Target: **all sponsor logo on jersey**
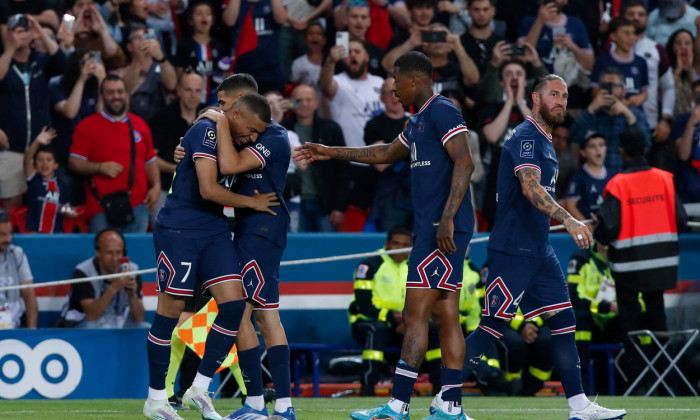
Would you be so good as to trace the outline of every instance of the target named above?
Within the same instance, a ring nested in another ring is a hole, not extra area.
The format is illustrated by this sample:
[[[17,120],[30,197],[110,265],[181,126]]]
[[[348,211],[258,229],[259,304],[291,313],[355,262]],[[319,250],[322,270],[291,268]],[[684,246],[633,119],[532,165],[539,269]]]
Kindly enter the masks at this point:
[[[525,158],[533,158],[534,156],[534,149],[535,141],[533,140],[522,140],[521,142],[520,157]]]
[[[262,144],[258,143],[257,142],[255,146],[256,150],[257,150],[267,158],[268,157],[269,157],[271,152]]]
[[[210,127],[208,127],[205,131],[205,132],[202,144],[206,147],[213,149],[216,149],[216,143],[217,139],[216,134],[216,130]]]
[[[411,168],[418,167],[429,166],[431,165],[431,161],[427,160],[428,161],[418,161],[418,156],[417,147],[415,142],[414,142],[412,143],[411,144]]]

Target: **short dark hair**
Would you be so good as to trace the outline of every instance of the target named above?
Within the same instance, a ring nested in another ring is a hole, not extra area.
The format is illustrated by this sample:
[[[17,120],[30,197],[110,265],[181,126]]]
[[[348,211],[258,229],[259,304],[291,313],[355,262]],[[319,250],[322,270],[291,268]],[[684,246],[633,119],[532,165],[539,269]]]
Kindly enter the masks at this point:
[[[476,1],[489,1],[489,2],[491,6],[495,6],[495,0],[473,0],[468,2],[467,9],[473,5]]]
[[[499,80],[503,80],[502,77],[502,73],[506,66],[510,65],[511,64],[516,64],[521,66],[526,73],[527,76],[527,69],[525,63],[521,60],[517,58],[510,58],[502,63],[499,67],[498,70],[498,74]]]
[[[269,125],[271,121],[271,111],[269,103],[265,97],[257,93],[247,93],[238,100],[237,105],[243,106],[259,117],[261,121]]]
[[[635,7],[643,7],[648,12],[648,8],[645,0],[627,0],[622,2],[624,3],[621,6],[620,15],[623,16],[626,12],[628,8]]]
[[[2,209],[0,209],[0,223],[9,223],[12,221],[8,212]]]
[[[434,8],[437,4],[437,0],[406,0],[405,2],[407,9],[411,10],[412,9],[419,7]]]
[[[591,139],[597,138],[601,138],[605,141],[605,137],[604,134],[600,132],[595,131],[593,132],[587,133],[584,137],[582,144],[581,142],[581,147],[585,148],[588,143]]]
[[[608,29],[609,27],[608,33],[612,34],[622,27],[627,26],[632,26],[634,29],[634,25],[633,22],[627,19],[622,16],[617,16],[610,21],[609,24]]]
[[[620,80],[620,82],[623,82],[624,80],[622,73],[619,68],[612,66],[603,69],[600,73],[598,82],[600,83],[600,80],[602,80],[603,76],[608,75],[616,75]]]
[[[105,234],[111,232],[117,234],[121,238],[123,245],[123,253],[125,256],[127,255],[126,250],[126,241],[123,233],[118,230],[114,228],[109,227],[103,229],[96,233],[94,240],[94,249],[99,251],[100,247],[99,242],[101,237]]]
[[[324,38],[327,37],[325,31],[325,29],[321,21],[317,20],[314,20],[306,24],[308,25],[304,31],[305,35],[311,27],[318,26],[322,30]]]
[[[201,5],[209,7],[213,16],[216,17],[216,12],[214,7],[209,0],[195,0],[194,2],[190,2],[187,9],[186,18],[188,22],[192,20],[194,14],[195,8]],[[213,22],[212,29],[217,22]]]
[[[35,161],[39,153],[49,153],[53,155],[54,160],[57,160],[57,153],[55,149],[55,148],[48,144],[46,145],[40,145],[37,150],[36,154],[34,156],[33,160]]]
[[[537,92],[540,95],[550,81],[560,81],[566,84],[565,80],[562,77],[555,74],[548,74],[537,78],[533,86],[533,92]]]
[[[219,92],[234,93],[244,91],[251,91],[257,93],[258,91],[258,85],[254,77],[247,73],[236,73],[224,79],[218,87],[217,89]]]
[[[407,74],[411,74],[411,73],[425,76],[432,79],[433,68],[432,63],[426,55],[420,52],[414,51],[410,51],[397,58],[394,64],[394,67],[398,68],[398,72]]]
[[[114,74],[107,74],[103,80],[100,86],[100,94],[102,94],[104,89],[104,86],[106,82],[120,81],[126,86],[125,82],[124,81],[121,76]]]
[[[393,227],[388,231],[386,241],[390,241],[394,235],[406,235],[410,237],[412,237],[412,232],[410,229],[403,225],[398,225]]]
[[[644,156],[646,146],[644,133],[636,127],[629,127],[620,134],[619,138],[620,142],[620,146],[626,155],[631,158]]]

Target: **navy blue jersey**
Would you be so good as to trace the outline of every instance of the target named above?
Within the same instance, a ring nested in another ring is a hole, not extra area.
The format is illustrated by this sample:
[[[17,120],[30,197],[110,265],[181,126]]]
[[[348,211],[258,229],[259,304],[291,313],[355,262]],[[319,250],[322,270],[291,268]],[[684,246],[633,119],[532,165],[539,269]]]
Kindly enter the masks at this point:
[[[281,205],[272,209],[277,215],[273,215],[249,209],[236,209],[236,220],[235,235],[239,238],[243,235],[251,234],[263,236],[280,247],[285,248],[286,244],[289,221],[289,211],[282,197],[286,183],[286,178],[291,156],[291,150],[286,129],[277,123],[273,121],[267,127],[264,133],[259,136],[256,143],[245,148],[259,160],[261,166],[253,170],[237,175],[233,189],[237,194],[252,196],[255,190],[262,194],[275,191],[280,201]]]
[[[228,230],[225,218],[223,214],[223,206],[208,200],[203,199],[200,194],[199,184],[195,164],[195,159],[209,159],[217,162],[217,139],[216,124],[208,119],[202,119],[196,123],[188,130],[183,139],[182,144],[185,150],[185,156],[177,165],[172,184],[164,206],[159,213],[156,219],[156,223],[164,227],[176,229],[189,237],[193,237],[216,234]]]
[[[497,207],[495,223],[487,247],[508,254],[539,258],[544,258],[554,254],[549,239],[550,218],[539,210],[523,195],[521,185],[516,172],[524,168],[532,168],[540,172],[542,186],[553,198],[555,194],[555,186],[558,174],[558,162],[551,138],[531,117],[527,117],[526,121],[516,127],[511,137],[505,141],[499,165],[497,188]]]
[[[410,117],[407,127],[399,136],[399,140],[410,150],[411,164],[411,191],[412,203],[415,213],[414,234],[433,232],[441,218],[451,188],[454,163],[444,146],[452,137],[460,133],[469,134],[462,115],[450,100],[440,94],[434,94],[416,114]],[[472,233],[474,226],[473,210],[468,190],[454,217],[454,231]]]
[[[592,213],[597,213],[599,206],[602,201],[602,193],[607,183],[612,176],[605,167],[602,176],[597,176],[589,172],[585,164],[583,168],[575,173],[570,181],[566,195],[567,198],[578,198],[576,205],[578,209],[586,219],[590,218]]]
[[[55,176],[51,179],[45,179],[35,171],[27,180],[27,190],[26,194],[27,212],[26,228],[32,231],[46,233],[63,233],[63,218],[60,212],[60,207],[69,202],[69,198],[68,193],[69,189],[62,180]]]
[[[622,82],[626,90],[626,97],[639,94],[649,86],[648,69],[646,61],[644,58],[633,54],[629,59],[622,59],[616,56],[614,52],[598,56],[595,61],[594,67],[590,77],[593,86],[598,88],[600,80],[600,74],[606,69],[611,67],[619,69],[622,75]]]

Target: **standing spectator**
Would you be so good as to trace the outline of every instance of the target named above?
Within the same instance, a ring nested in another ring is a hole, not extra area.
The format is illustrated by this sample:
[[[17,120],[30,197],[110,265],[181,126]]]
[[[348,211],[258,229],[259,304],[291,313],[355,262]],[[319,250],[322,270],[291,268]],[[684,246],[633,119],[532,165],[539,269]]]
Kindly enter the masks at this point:
[[[178,42],[176,30],[176,26],[173,19],[177,19],[177,14],[184,13],[188,6],[189,0],[147,0],[148,16],[146,20],[147,26],[155,29],[157,38],[162,46],[164,51],[168,57],[172,57],[176,54],[176,50]]]
[[[26,183],[22,170],[23,154],[43,127],[51,125],[49,102],[47,93],[50,77],[60,74],[65,66],[66,59],[55,40],[51,39],[33,16],[16,14],[9,18],[7,26],[8,30],[3,39],[7,39],[7,45],[0,59],[0,98],[0,128],[8,138],[9,149],[0,154],[0,197],[3,201],[3,208],[8,209],[21,204],[22,195],[26,190]],[[48,53],[40,53],[33,50],[32,38],[41,38],[48,49]]]
[[[666,47],[669,54],[670,63],[673,70],[675,93],[674,115],[691,112],[693,99],[691,85],[693,81],[697,80],[700,74],[698,70],[700,66],[700,62],[696,62],[694,50],[694,37],[690,32],[684,29],[680,29],[672,34]]]
[[[423,44],[425,53],[430,59],[433,65],[433,79],[434,83],[433,87],[434,91],[439,92],[443,90],[456,90],[463,94],[466,86],[473,86],[479,81],[479,71],[474,62],[464,48],[459,37],[450,33],[448,29],[442,24],[438,23],[434,23],[429,26],[429,30],[435,32],[441,32],[445,33],[445,42],[428,42]]]
[[[602,245],[611,245],[608,252],[612,276],[614,276],[621,331],[625,334],[637,330],[663,331],[667,329],[663,294],[665,290],[672,289],[676,286],[679,260],[678,233],[686,226],[686,214],[683,206],[676,194],[671,173],[649,166],[644,156],[646,147],[643,133],[639,129],[631,128],[620,134],[620,146],[625,164],[625,171],[612,178],[607,184],[598,216],[598,225],[595,231],[596,238]],[[632,359],[628,365],[633,376],[641,371],[641,360]],[[640,291],[646,306],[646,317],[642,318],[641,307],[638,298]],[[636,351],[628,346],[627,351],[634,358]]]
[[[215,21],[215,16],[213,6],[205,0],[198,0],[188,8],[187,17],[187,22],[192,31],[192,35],[185,38],[177,45],[177,54],[174,62],[178,76],[182,76],[183,72],[189,67],[204,77],[204,86],[202,90],[200,102],[206,104],[216,103],[216,87],[213,80],[213,75],[218,69],[220,59],[228,54],[223,43],[210,35]]]
[[[134,24],[129,36],[128,50],[131,55],[131,62],[124,72],[123,78],[127,91],[130,96],[130,111],[149,121],[157,111],[166,105],[165,97],[167,92],[174,90],[177,84],[177,76],[175,70],[162,49],[157,39],[150,39],[145,36],[150,29]]]
[[[173,157],[173,153],[181,139],[196,119],[198,109],[201,107],[201,102],[204,79],[199,73],[188,71],[180,77],[176,90],[177,98],[155,115],[149,125],[153,138],[153,146],[157,155],[156,163],[160,172],[161,190],[157,201],[150,211],[149,210],[151,224],[165,202],[166,197],[171,187],[173,177],[176,167]]]
[[[350,191],[349,170],[349,163],[336,161],[316,162],[300,172],[301,178],[301,205],[299,231],[304,232],[312,232],[317,231],[328,232],[335,231],[343,222],[347,209]],[[299,140],[301,144],[315,140],[327,146],[344,146],[345,142],[342,130],[335,121],[320,117],[316,113],[319,104],[319,100],[311,86],[305,85],[299,85],[292,91],[291,100],[300,100],[300,108],[292,110],[292,116],[282,122],[283,126],[299,135]]]
[[[305,31],[304,42],[307,53],[293,60],[289,81],[294,85],[304,84],[314,87],[318,98],[322,100],[323,96],[319,83],[320,76],[325,48],[327,42],[324,27],[317,21],[309,23]],[[323,99],[322,105],[319,110],[321,116],[326,116],[330,114],[327,104],[327,100]]]
[[[148,208],[152,208],[158,200],[160,193],[160,176],[152,143],[151,132],[144,120],[136,115],[127,112],[128,98],[124,81],[116,75],[108,75],[101,86],[101,94],[105,109],[81,121],[75,129],[69,164],[72,170],[88,178],[85,188],[86,194],[86,209],[90,232],[97,232],[115,223],[111,216],[108,220],[104,206],[104,196],[118,192],[127,192],[133,213],[131,222],[121,226],[112,226],[124,232],[146,232],[148,225]],[[122,207],[117,210],[129,210]],[[122,223],[130,218],[125,217]]]
[[[398,57],[407,52],[412,51],[422,51],[420,48],[422,41],[421,31],[427,30],[428,25],[433,22],[437,0],[408,0],[406,3],[410,17],[410,26],[406,29],[402,28],[394,34],[387,47],[387,52],[382,60],[382,66],[389,74],[393,69],[394,63]]]
[[[7,31],[11,28],[8,21],[11,16],[18,14],[26,14],[31,16],[40,24],[45,24],[57,31],[59,24],[59,18],[57,14],[49,5],[47,0],[2,0],[0,3],[0,34],[4,44],[4,48],[7,49],[8,45]]]
[[[678,30],[683,29],[689,31],[696,39],[700,25],[700,11],[683,0],[660,0],[657,8],[649,13],[649,22],[646,33],[648,37],[660,44],[665,45],[672,34]],[[696,51],[700,50],[696,42],[695,47]]]
[[[345,16],[347,23],[347,30],[351,39],[356,39],[363,42],[369,55],[368,67],[369,73],[376,75],[383,78],[386,77],[386,73],[381,64],[385,51],[368,41],[366,36],[372,22],[370,15],[370,5],[364,0],[352,0],[346,4],[339,6],[346,9]],[[390,4],[387,0],[386,5]]]
[[[503,40],[503,35],[495,32],[492,28],[494,20],[495,8],[492,4],[492,0],[476,0],[469,2],[467,9],[472,22],[472,24],[460,38],[462,44],[469,55],[476,65],[481,75],[484,74],[491,58],[492,52],[497,42]]]
[[[678,164],[674,176],[674,183],[677,191],[683,203],[700,203],[700,81],[695,81],[692,86],[692,90],[695,106],[691,112],[677,115],[671,137],[673,139],[677,152]]]
[[[9,214],[0,208],[0,286],[13,286],[33,283],[33,278],[27,257],[22,248],[11,244],[12,236],[12,227]],[[21,326],[32,329],[37,329],[38,307],[34,288],[25,289],[0,292],[0,305],[3,309],[0,313],[0,329],[13,329]]]
[[[72,31],[74,38],[73,44],[76,49],[85,49],[89,50],[100,51],[105,64],[106,69],[111,71],[124,67],[127,63],[126,56],[116,40],[114,40],[104,19],[97,8],[94,0],[75,0],[71,9],[71,13],[76,17]]]
[[[568,136],[570,121],[566,122],[554,126],[552,132],[552,140],[559,166],[559,173],[555,185],[556,189],[555,196],[555,200],[560,200],[564,197],[572,175],[579,169],[578,144],[574,147],[570,144]]]
[[[313,22],[317,22],[321,24],[321,28],[325,33],[326,20],[325,18],[332,6],[333,0],[322,0],[309,2],[305,0],[287,0],[284,2],[287,10],[288,18],[281,28],[279,40],[279,50],[283,75],[286,81],[291,77],[290,71],[294,60],[304,54],[308,51],[308,46],[305,39],[307,35],[307,31]]]
[[[372,23],[367,32],[367,41],[378,47],[384,51],[390,43],[394,34],[394,29],[402,30],[410,25],[410,18],[406,3],[402,0],[359,0],[360,3],[366,3],[369,7],[369,17]],[[350,25],[347,6],[351,3],[357,2],[358,0],[343,0],[333,9],[333,18],[336,30],[345,30]]]
[[[624,102],[625,94],[625,88],[620,71],[614,67],[601,70],[599,84],[600,90],[585,111],[581,112],[572,125],[569,131],[569,136],[572,142],[582,144],[587,134],[591,132],[598,132],[602,134],[606,141],[607,150],[605,162],[605,166],[614,173],[620,172],[623,166],[618,147],[620,143],[619,134],[629,127],[636,125],[643,133],[648,145],[651,146],[651,138],[645,116],[640,109],[627,106]]]
[[[235,39],[234,45],[241,42],[242,32],[247,27],[244,23],[249,14],[255,23],[254,28],[257,35],[257,44],[254,49],[239,56],[233,56],[234,66],[231,71],[253,74],[258,84],[259,91],[264,92],[273,90],[283,92],[285,79],[283,76],[281,59],[279,53],[279,38],[281,25],[288,21],[288,15],[282,0],[231,0],[224,10],[222,17],[224,24],[230,27]]]
[[[61,314],[63,326],[75,326],[79,328],[148,328],[151,324],[144,322],[145,310],[142,299],[142,283],[141,276],[131,276],[127,274],[121,277],[72,284]],[[126,256],[126,240],[120,231],[108,228],[98,231],[94,238],[95,256],[87,259],[78,264],[73,271],[73,278],[83,278],[139,270],[138,265],[128,261],[128,268],[120,267],[120,259]]]

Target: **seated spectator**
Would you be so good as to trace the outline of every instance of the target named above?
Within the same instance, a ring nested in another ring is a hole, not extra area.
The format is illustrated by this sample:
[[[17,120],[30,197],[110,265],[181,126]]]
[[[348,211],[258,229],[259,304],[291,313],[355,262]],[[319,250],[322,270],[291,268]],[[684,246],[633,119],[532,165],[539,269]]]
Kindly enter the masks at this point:
[[[102,280],[95,280],[72,284],[61,314],[62,326],[84,328],[147,328],[151,325],[144,321],[145,310],[142,300],[142,276],[123,275],[125,276]],[[84,260],[75,267],[72,277],[77,279],[139,270],[138,266],[126,258],[126,244],[123,235],[114,229],[108,228],[96,233],[94,240],[95,256]]]
[[[26,228],[32,232],[47,233],[63,233],[63,217],[75,217],[74,213],[70,208],[70,190],[56,172],[59,166],[54,150],[50,145],[52,140],[56,135],[56,130],[44,128],[30,146],[24,157],[24,173],[27,179],[28,189],[26,197],[27,211],[27,217]]]
[[[47,93],[50,78],[63,72],[67,60],[56,42],[42,28],[34,16],[17,14],[10,17],[7,27],[7,33],[2,37],[7,40],[7,45],[0,59],[0,104],[0,128],[8,138],[9,149],[0,154],[0,199],[7,210],[21,204],[22,196],[27,187],[22,168],[23,154],[31,142],[39,133],[43,127],[51,125],[49,102]],[[48,53],[35,52],[32,42],[33,38],[41,38],[48,49]],[[31,78],[30,84],[24,82]]]
[[[293,61],[308,51],[305,45],[306,32],[312,23],[316,22],[320,23],[325,36],[326,17],[332,8],[333,0],[322,0],[309,2],[305,0],[285,0],[285,6],[287,9],[288,18],[281,28],[279,42],[279,52],[284,80],[289,80]]]
[[[606,140],[602,134],[594,132],[587,135],[581,145],[580,155],[585,159],[582,168],[574,174],[566,192],[566,208],[573,217],[580,221],[588,220],[597,212],[605,186],[613,174],[604,166],[606,155]],[[593,230],[593,222],[588,223],[589,229]]]
[[[674,115],[677,115],[690,112],[693,106],[693,100],[691,84],[700,77],[700,61],[695,60],[694,46],[695,40],[694,36],[687,30],[682,29],[675,32],[670,38],[666,47],[669,54],[669,59],[673,73],[675,92]]]
[[[450,34],[448,29],[443,25],[439,23],[434,23],[428,26],[428,31],[445,33],[445,42],[427,42],[423,43],[423,49],[433,66],[433,91],[440,92],[447,89],[454,90],[464,93],[465,86],[474,86],[479,79],[479,71],[474,62],[468,54],[461,43],[460,38],[456,35]]]
[[[211,104],[217,103],[216,94],[216,87],[213,77],[218,68],[220,59],[230,53],[221,41],[211,36],[211,32],[216,18],[213,6],[205,0],[198,0],[188,7],[187,22],[190,27],[192,34],[184,38],[177,46],[177,54],[174,61],[177,74],[180,78],[185,70],[189,67],[204,77],[204,88],[202,89],[200,103]]]
[[[677,152],[678,164],[675,173],[674,180],[678,194],[683,203],[700,203],[700,81],[696,80],[692,85],[692,90],[695,106],[691,112],[678,115],[675,120],[671,137],[674,141]]]
[[[144,120],[135,114],[127,113],[128,99],[124,81],[116,75],[108,75],[101,86],[100,92],[105,109],[81,121],[75,128],[69,161],[70,168],[77,173],[88,177],[85,186],[87,218],[91,232],[97,232],[109,226],[131,233],[145,233],[148,226],[148,209],[154,206],[160,195],[160,178],[150,131]],[[132,211],[126,206],[126,193]],[[104,211],[107,203],[110,210],[109,215]]]
[[[698,28],[700,28],[700,10],[688,4],[683,0],[660,0],[657,8],[649,13],[649,22],[646,33],[648,37],[660,44],[665,45],[673,33],[681,29],[684,29],[690,32],[695,39],[698,34]]]
[[[600,71],[599,91],[585,111],[580,113],[569,130],[571,141],[581,145],[589,132],[600,132],[605,138],[607,149],[605,164],[608,170],[616,173],[622,171],[622,159],[619,152],[619,134],[629,127],[636,126],[644,135],[648,148],[651,144],[651,138],[645,116],[640,109],[627,106],[624,102],[626,93],[622,75],[616,67],[611,67]]]
[[[591,78],[595,81],[599,80],[601,70],[612,67],[617,68],[621,73],[626,95],[623,101],[626,105],[632,108],[641,108],[642,104],[647,100],[649,83],[647,65],[645,59],[634,54],[633,50],[636,41],[635,28],[634,24],[622,17],[618,17],[609,22],[610,38],[615,44],[615,48],[608,53],[596,58]],[[598,82],[593,82],[594,94],[599,87]]]
[[[105,21],[97,8],[94,0],[75,0],[70,11],[76,18],[72,29],[72,33],[74,37],[73,46],[77,49],[100,51],[106,68],[109,72],[126,66],[127,62],[126,56],[116,40],[113,38]]]
[[[0,274],[0,286],[13,286],[33,283],[33,278],[27,257],[22,248],[11,244],[12,238],[12,227],[9,214],[0,208]],[[0,294],[0,305],[3,309],[0,313],[0,329],[13,329],[23,327],[33,329],[37,329],[38,307],[34,288],[8,291]]]
[[[462,44],[467,52],[478,68],[479,74],[483,75],[488,67],[492,52],[497,42],[504,39],[504,34],[493,30],[494,22],[495,8],[490,0],[476,0],[470,2],[467,8],[471,22],[471,24],[463,33],[460,38]],[[450,24],[450,30],[453,34],[457,33]]]
[[[361,385],[360,396],[374,396],[375,386],[379,380],[384,369],[385,356],[383,351],[389,346],[402,346],[404,327],[402,316],[406,291],[406,280],[408,273],[408,252],[396,254],[375,256],[367,258],[358,265],[354,274],[354,295],[348,310],[353,338],[364,348],[360,380]],[[425,362],[435,394],[440,388],[440,358],[438,330],[431,323],[428,330],[428,350],[426,353]],[[384,246],[380,251],[407,248],[412,247],[412,232],[404,227],[393,227],[389,230]]]
[[[393,70],[394,63],[398,57],[407,52],[414,50],[421,51],[420,47],[422,43],[422,31],[427,30],[428,25],[433,21],[435,10],[436,0],[408,0],[406,3],[410,17],[410,25],[407,29],[401,28],[393,36],[386,49],[386,53],[381,63],[382,67],[390,74]]]
[[[12,16],[18,14],[24,14],[32,16],[39,24],[47,24],[55,30],[59,28],[59,17],[55,10],[51,9],[49,0],[3,0],[0,4],[0,34],[2,38],[4,47],[6,50],[8,39],[6,35],[8,30],[8,19]]]

